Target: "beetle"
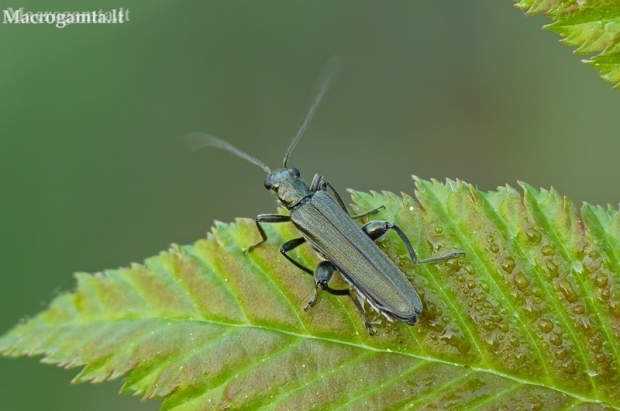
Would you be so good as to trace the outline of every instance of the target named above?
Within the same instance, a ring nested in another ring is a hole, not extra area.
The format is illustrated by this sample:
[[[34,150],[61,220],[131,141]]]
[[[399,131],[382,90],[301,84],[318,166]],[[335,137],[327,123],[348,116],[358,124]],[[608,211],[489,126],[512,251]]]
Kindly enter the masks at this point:
[[[350,215],[340,196],[333,186],[317,173],[309,186],[301,179],[299,170],[287,165],[289,157],[309,123],[324,94],[335,71],[334,62],[330,61],[320,76],[319,86],[311,102],[310,108],[297,134],[290,144],[283,161],[283,168],[273,171],[267,165],[229,143],[208,134],[194,133],[186,137],[194,149],[206,146],[211,146],[228,151],[260,167],[268,174],[264,182],[265,188],[273,192],[276,196],[280,205],[289,211],[289,215],[273,214],[259,214],[254,221],[262,239],[247,248],[244,252],[249,252],[266,241],[268,237],[261,224],[292,223],[302,236],[289,240],[280,247],[280,251],[285,258],[304,272],[313,275],[315,285],[314,294],[303,310],[315,304],[319,289],[338,295],[349,295],[362,316],[368,332],[373,335],[374,330],[365,313],[365,303],[391,321],[401,321],[410,325],[415,324],[422,311],[422,302],[413,286],[392,260],[387,257],[374,242],[390,230],[394,231],[403,242],[414,265],[458,258],[466,253],[458,251],[425,259],[419,259],[408,238],[396,224],[386,221],[372,220],[360,228],[353,220],[378,211],[382,206],[358,215]],[[289,252],[307,242],[323,260],[313,271],[294,259]],[[350,287],[345,290],[331,289],[329,282],[337,270]]]

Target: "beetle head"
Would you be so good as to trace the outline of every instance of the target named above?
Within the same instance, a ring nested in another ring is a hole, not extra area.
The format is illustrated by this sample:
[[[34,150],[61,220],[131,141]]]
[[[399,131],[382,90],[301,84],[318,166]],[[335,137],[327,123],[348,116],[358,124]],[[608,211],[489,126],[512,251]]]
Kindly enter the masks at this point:
[[[300,173],[298,169],[294,168],[284,168],[270,173],[265,180],[264,184],[266,189],[273,191],[282,205],[288,209],[292,208],[294,206],[305,197],[311,194],[310,190],[304,182],[300,178]]]

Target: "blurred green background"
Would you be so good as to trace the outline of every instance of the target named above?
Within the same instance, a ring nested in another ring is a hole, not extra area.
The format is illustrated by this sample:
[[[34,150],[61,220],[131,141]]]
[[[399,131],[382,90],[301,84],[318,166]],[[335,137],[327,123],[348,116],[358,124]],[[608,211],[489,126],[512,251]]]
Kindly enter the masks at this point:
[[[550,21],[540,16],[527,18],[507,0],[461,1],[230,1],[127,1],[120,2],[42,1],[4,2],[3,6],[34,11],[77,11],[123,7],[130,10],[131,21],[121,25],[77,25],[60,29],[47,25],[0,25],[0,277],[0,332],[4,333],[21,319],[36,314],[60,291],[74,287],[73,271],[91,272],[128,265],[166,249],[171,242],[186,244],[205,236],[214,219],[225,221],[275,211],[274,198],[261,186],[265,175],[260,169],[227,153],[206,149],[192,154],[181,137],[191,131],[206,131],[229,141],[276,168],[303,118],[319,71],[331,55],[339,54],[345,62],[290,162],[309,179],[318,171],[342,192],[347,188],[413,192],[412,173],[424,178],[459,178],[488,191],[521,179],[539,188],[553,186],[576,202],[617,205],[620,140],[618,136],[620,94],[562,45],[556,34],[539,28]],[[116,395],[120,381],[98,385],[68,385],[77,370],[66,371],[28,359],[1,359],[0,364],[1,410],[156,410],[160,402],[140,403],[137,398]]]

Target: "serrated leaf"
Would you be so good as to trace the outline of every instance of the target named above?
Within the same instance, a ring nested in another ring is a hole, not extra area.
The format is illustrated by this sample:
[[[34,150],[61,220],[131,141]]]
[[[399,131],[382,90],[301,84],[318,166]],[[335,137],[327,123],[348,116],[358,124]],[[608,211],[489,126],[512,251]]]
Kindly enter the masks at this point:
[[[369,335],[354,304],[347,298],[322,293],[316,305],[306,312],[302,310],[313,291],[313,280],[285,260],[277,250],[284,241],[299,235],[289,223],[268,225],[269,242],[247,254],[241,251],[259,237],[252,220],[240,219],[233,224],[217,223],[209,237],[190,246],[175,246],[141,265],[95,274],[77,274],[77,291],[58,296],[48,309],[0,338],[0,350],[5,356],[44,355],[44,362],[83,368],[74,380],[95,382],[124,377],[123,392],[164,399],[163,410],[248,409],[539,409],[620,409],[620,219],[618,211],[585,205],[579,210],[554,190],[537,190],[522,182],[523,196],[509,186],[486,194],[465,183],[416,180],[416,196],[353,192],[356,212],[382,205],[386,208],[371,218],[394,221],[405,231],[421,258],[460,249],[468,256],[436,265],[413,266],[399,237],[390,234],[379,244],[406,274],[419,292],[425,308],[416,326],[383,321],[376,325],[377,335]],[[303,246],[296,255],[307,267],[319,262],[313,250]]]
[[[515,2],[515,5],[530,14],[546,13],[554,22],[544,27],[560,34],[563,38],[562,43],[577,47],[575,52],[581,54],[597,54],[589,59],[582,61],[597,68],[605,80],[614,83],[614,89],[620,88],[620,2],[616,0],[520,0]]]

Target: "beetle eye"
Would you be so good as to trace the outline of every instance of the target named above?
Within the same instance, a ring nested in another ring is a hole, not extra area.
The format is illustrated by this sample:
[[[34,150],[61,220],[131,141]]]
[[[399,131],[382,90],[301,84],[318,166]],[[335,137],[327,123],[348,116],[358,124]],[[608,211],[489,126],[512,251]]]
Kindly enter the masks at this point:
[[[265,179],[264,184],[265,188],[269,190],[272,186],[272,184],[270,176],[269,176]]]
[[[292,173],[295,177],[300,177],[300,173],[298,169],[296,168],[292,168],[290,169]]]

